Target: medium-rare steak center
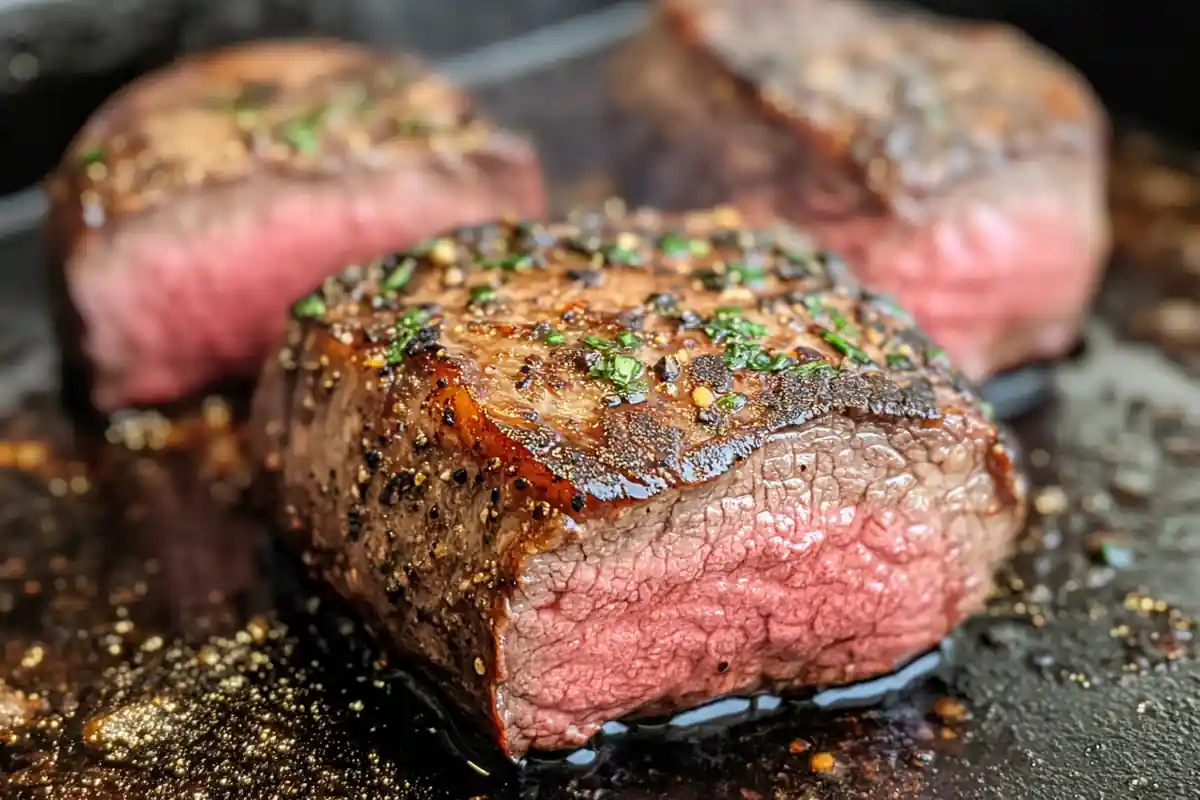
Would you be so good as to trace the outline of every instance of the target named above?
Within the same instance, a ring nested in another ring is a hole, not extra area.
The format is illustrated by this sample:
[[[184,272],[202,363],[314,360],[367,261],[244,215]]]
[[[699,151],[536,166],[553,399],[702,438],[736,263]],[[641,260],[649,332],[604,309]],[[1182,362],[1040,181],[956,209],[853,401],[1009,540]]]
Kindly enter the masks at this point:
[[[281,353],[266,366],[256,398],[255,427],[267,495],[286,537],[316,573],[359,608],[375,631],[426,668],[509,754],[583,744],[607,719],[683,708],[722,694],[847,682],[886,672],[931,646],[977,608],[1023,517],[1025,489],[1003,437],[941,351],[893,304],[850,283],[840,262],[793,229],[744,230],[720,213],[665,218],[647,213],[583,215],[551,224],[507,222],[461,230],[412,250],[347,272],[299,301]]]

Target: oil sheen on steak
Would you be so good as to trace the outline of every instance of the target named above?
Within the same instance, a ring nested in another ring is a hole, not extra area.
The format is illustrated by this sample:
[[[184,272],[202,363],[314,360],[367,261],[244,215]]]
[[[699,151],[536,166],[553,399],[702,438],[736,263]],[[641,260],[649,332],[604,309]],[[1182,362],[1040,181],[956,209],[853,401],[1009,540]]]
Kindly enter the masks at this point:
[[[416,242],[439,231],[508,214],[539,215],[545,212],[539,165],[531,146],[476,119],[466,94],[447,85],[408,58],[383,56],[353,45],[321,41],[256,43],[185,60],[136,82],[108,102],[83,129],[46,186],[51,199],[49,241],[55,260],[66,359],[84,373],[95,406],[106,412],[131,404],[168,402],[225,378],[257,375],[265,355],[278,344],[289,303],[338,269]]]
[[[460,705],[492,730],[506,754],[579,745],[614,717],[679,709],[728,693],[849,682],[888,671],[940,640],[981,602],[1023,516],[1026,491],[1005,441],[945,358],[897,307],[844,281],[845,267],[789,228],[751,232],[708,213],[664,220],[651,211],[623,217],[611,211],[553,224],[496,224],[464,230],[414,251],[349,271],[298,303],[282,352],[266,366],[253,407],[254,453],[281,529],[318,575],[358,606],[376,632],[431,671]]]
[[[616,60],[612,90],[623,130],[618,185],[626,198],[671,210],[733,202],[753,223],[775,213],[813,230],[822,244],[842,254],[870,287],[895,295],[973,380],[1018,364],[1058,356],[1073,346],[1109,246],[1104,183],[1107,124],[1098,102],[1084,80],[1065,64],[1014,31],[995,25],[952,23],[912,11],[872,6],[855,0],[659,0],[657,18]]]

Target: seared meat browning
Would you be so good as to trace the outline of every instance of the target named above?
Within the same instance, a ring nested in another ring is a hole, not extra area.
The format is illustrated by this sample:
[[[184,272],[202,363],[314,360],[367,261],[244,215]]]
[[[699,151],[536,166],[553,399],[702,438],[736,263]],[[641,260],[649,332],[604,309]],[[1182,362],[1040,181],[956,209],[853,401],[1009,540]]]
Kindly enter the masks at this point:
[[[620,190],[633,201],[675,210],[732,202],[753,222],[779,215],[811,228],[822,244],[841,253],[869,286],[894,294],[974,380],[1027,361],[1056,357],[1073,346],[1110,242],[1104,203],[1106,121],[1098,102],[1080,75],[1020,35],[1001,26],[944,22],[916,12],[850,0],[660,0],[656,20],[616,60],[612,88],[624,131],[619,177]]]
[[[498,223],[458,231],[411,251],[349,270],[297,303],[281,354],[267,364],[254,404],[255,449],[279,524],[316,573],[356,604],[376,631],[443,681],[453,699],[494,733],[507,754],[579,745],[613,717],[683,708],[720,694],[852,681],[892,669],[936,642],[979,606],[1023,516],[1025,489],[1004,439],[948,361],[901,309],[850,282],[840,261],[791,228],[751,231],[720,214],[622,216],[614,211],[553,223]]]
[[[409,57],[385,57],[353,45],[313,41],[253,44],[186,60],[136,82],[102,108],[74,142],[47,186],[52,206],[48,229],[50,247],[59,265],[56,275],[66,359],[91,381],[91,401],[104,412],[132,404],[170,401],[222,379],[256,375],[266,352],[278,343],[289,303],[339,268],[415,242],[442,229],[514,213],[536,215],[545,212],[540,171],[531,147],[477,119],[465,94],[430,75]]]

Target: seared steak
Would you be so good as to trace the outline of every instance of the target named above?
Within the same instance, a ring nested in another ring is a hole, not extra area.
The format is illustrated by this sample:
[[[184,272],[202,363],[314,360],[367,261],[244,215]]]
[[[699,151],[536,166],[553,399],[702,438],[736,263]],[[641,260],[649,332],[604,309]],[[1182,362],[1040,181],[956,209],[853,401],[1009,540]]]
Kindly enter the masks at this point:
[[[611,86],[623,130],[618,187],[630,201],[676,210],[732,202],[754,223],[774,213],[810,228],[822,244],[841,253],[869,286],[895,295],[970,377],[977,380],[1023,362],[1060,356],[1074,345],[1110,242],[1104,204],[1106,124],[1100,105],[1080,75],[1024,37],[999,25],[952,23],[895,7],[877,7],[854,0],[661,0],[653,25],[616,58]]]
[[[50,196],[49,243],[59,265],[56,272],[66,358],[91,384],[91,401],[102,411],[175,399],[225,378],[256,375],[268,350],[278,343],[290,302],[339,268],[415,242],[444,229],[512,214],[544,214],[540,168],[531,146],[476,119],[466,95],[422,70],[411,58],[382,56],[353,45],[310,41],[252,44],[182,62],[135,82],[98,112],[73,143],[47,187]]]
[[[467,229],[344,274],[298,302],[281,354],[267,363],[253,408],[253,451],[285,537],[323,579],[356,604],[376,631],[438,676],[458,703],[492,730],[506,754],[579,745],[612,718],[681,708],[727,693],[849,682],[892,669],[936,642],[979,606],[1023,516],[1026,491],[1006,442],[946,358],[895,305],[848,282],[844,265],[790,228],[749,231],[708,213],[663,219],[651,212],[619,217],[614,211],[557,223],[494,224]]]

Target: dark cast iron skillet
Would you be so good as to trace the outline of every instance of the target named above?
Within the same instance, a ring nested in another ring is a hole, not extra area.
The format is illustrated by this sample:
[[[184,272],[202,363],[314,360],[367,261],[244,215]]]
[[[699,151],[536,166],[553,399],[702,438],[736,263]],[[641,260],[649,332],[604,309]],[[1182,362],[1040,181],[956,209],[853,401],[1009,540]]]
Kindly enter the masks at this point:
[[[17,465],[16,446],[0,447],[0,797],[737,798],[1188,798],[1200,787],[1200,679],[1192,618],[1200,603],[1200,423],[1175,409],[1200,386],[1159,353],[1120,339],[1133,272],[1114,271],[1086,351],[1071,363],[1015,373],[989,389],[995,402],[1010,413],[1038,487],[1033,518],[988,610],[890,684],[735,707],[742,717],[701,731],[662,723],[605,740],[570,764],[531,763],[519,771],[494,759],[451,715],[440,715],[430,689],[373,647],[354,619],[302,578],[293,560],[267,546],[261,526],[231,504],[239,476],[207,477],[220,436],[151,453],[100,442],[73,430],[54,405],[54,357],[41,291],[41,259],[31,230],[39,205],[28,195],[0,204],[0,220],[27,224],[0,237],[0,338],[5,400],[12,406],[21,391],[52,399],[24,399],[0,431],[3,441],[44,441],[50,454],[46,466]],[[618,4],[594,25],[575,25],[442,63],[445,71],[471,84],[491,115],[537,139],[560,206],[592,197],[608,163],[602,65],[613,40],[637,20],[637,8]]]

